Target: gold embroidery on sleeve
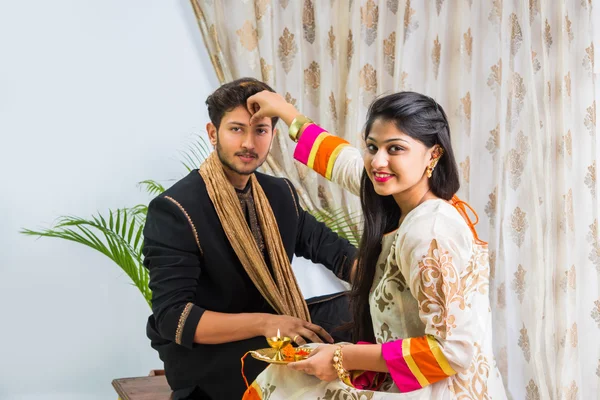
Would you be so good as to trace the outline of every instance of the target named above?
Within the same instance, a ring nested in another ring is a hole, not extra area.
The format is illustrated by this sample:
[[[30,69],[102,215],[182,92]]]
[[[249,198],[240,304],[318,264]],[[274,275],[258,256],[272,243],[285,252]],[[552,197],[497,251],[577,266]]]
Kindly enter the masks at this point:
[[[199,240],[196,228],[187,212],[180,203],[176,201],[176,200],[169,196],[165,196],[165,198],[169,200],[175,204],[180,209],[187,219],[193,232],[198,248],[201,254],[203,254],[203,252],[199,242]]]
[[[177,330],[176,328],[175,342],[176,344],[181,345],[181,341],[183,332],[183,329],[185,325],[185,323],[191,311],[193,304],[194,303],[187,303],[183,311],[180,316],[178,323]]]
[[[286,178],[285,180],[286,184],[287,184],[291,194],[294,204],[296,211],[297,217],[299,217],[298,207],[296,201],[293,191],[290,185],[290,184]]]

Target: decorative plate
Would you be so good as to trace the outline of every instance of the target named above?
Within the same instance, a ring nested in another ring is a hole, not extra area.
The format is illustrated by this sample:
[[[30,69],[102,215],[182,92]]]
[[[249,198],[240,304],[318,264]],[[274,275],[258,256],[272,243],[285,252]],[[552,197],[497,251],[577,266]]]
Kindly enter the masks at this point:
[[[287,364],[292,362],[299,361],[306,359],[312,350],[311,348],[298,347],[293,349],[295,353],[293,358],[287,357],[283,360],[275,360],[274,357],[276,353],[276,349],[272,348],[267,348],[251,351],[250,354],[252,357],[258,360],[273,364]]]

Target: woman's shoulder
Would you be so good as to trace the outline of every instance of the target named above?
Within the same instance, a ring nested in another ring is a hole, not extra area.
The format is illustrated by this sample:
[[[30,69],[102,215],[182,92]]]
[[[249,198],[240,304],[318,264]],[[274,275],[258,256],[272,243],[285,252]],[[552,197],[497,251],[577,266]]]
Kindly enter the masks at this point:
[[[471,248],[474,238],[472,232],[464,219],[454,206],[442,199],[434,199],[425,202],[411,212],[406,218],[399,230],[397,238],[397,242],[407,243],[410,245],[416,245],[421,242],[430,242],[434,240],[445,243],[451,243],[460,248]]]

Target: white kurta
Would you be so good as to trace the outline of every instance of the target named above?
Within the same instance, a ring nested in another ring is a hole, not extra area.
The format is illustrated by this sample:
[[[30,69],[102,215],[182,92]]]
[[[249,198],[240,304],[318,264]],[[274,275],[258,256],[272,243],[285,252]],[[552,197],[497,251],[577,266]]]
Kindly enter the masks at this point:
[[[489,267],[487,246],[476,241],[468,225],[455,207],[443,200],[436,199],[423,202],[406,216],[400,228],[382,237],[382,251],[379,258],[369,301],[374,330],[377,344],[429,335],[434,338],[446,359],[456,374],[411,392],[401,393],[390,377],[378,392],[355,389],[339,381],[327,383],[305,374],[282,366],[271,365],[257,379],[253,385],[265,399],[505,399],[506,395],[492,351],[492,319],[488,292],[489,282]],[[363,167],[362,157],[357,149],[346,147],[338,157],[332,172],[332,181],[357,194],[360,186],[359,182]]]

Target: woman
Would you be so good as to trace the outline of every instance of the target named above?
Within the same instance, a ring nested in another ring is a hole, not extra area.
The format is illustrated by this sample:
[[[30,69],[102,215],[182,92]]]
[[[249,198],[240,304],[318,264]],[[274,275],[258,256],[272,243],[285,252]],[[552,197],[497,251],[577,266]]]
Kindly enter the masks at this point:
[[[445,112],[432,98],[413,92],[401,92],[379,98],[370,107],[364,134],[365,146],[364,155],[343,140],[328,133],[301,114],[278,94],[262,92],[250,98],[247,105],[256,118],[277,116],[290,126],[290,136],[298,141],[293,157],[360,197],[364,218],[364,227],[353,284],[353,309],[356,339],[374,344],[323,345],[315,349],[309,359],[286,366],[271,366],[260,375],[247,392],[247,398],[292,399],[340,398],[457,399],[505,399],[506,395],[492,352],[491,312],[488,295],[489,267],[486,243],[479,240],[462,202],[455,197],[460,182],[451,144],[449,126]]]

